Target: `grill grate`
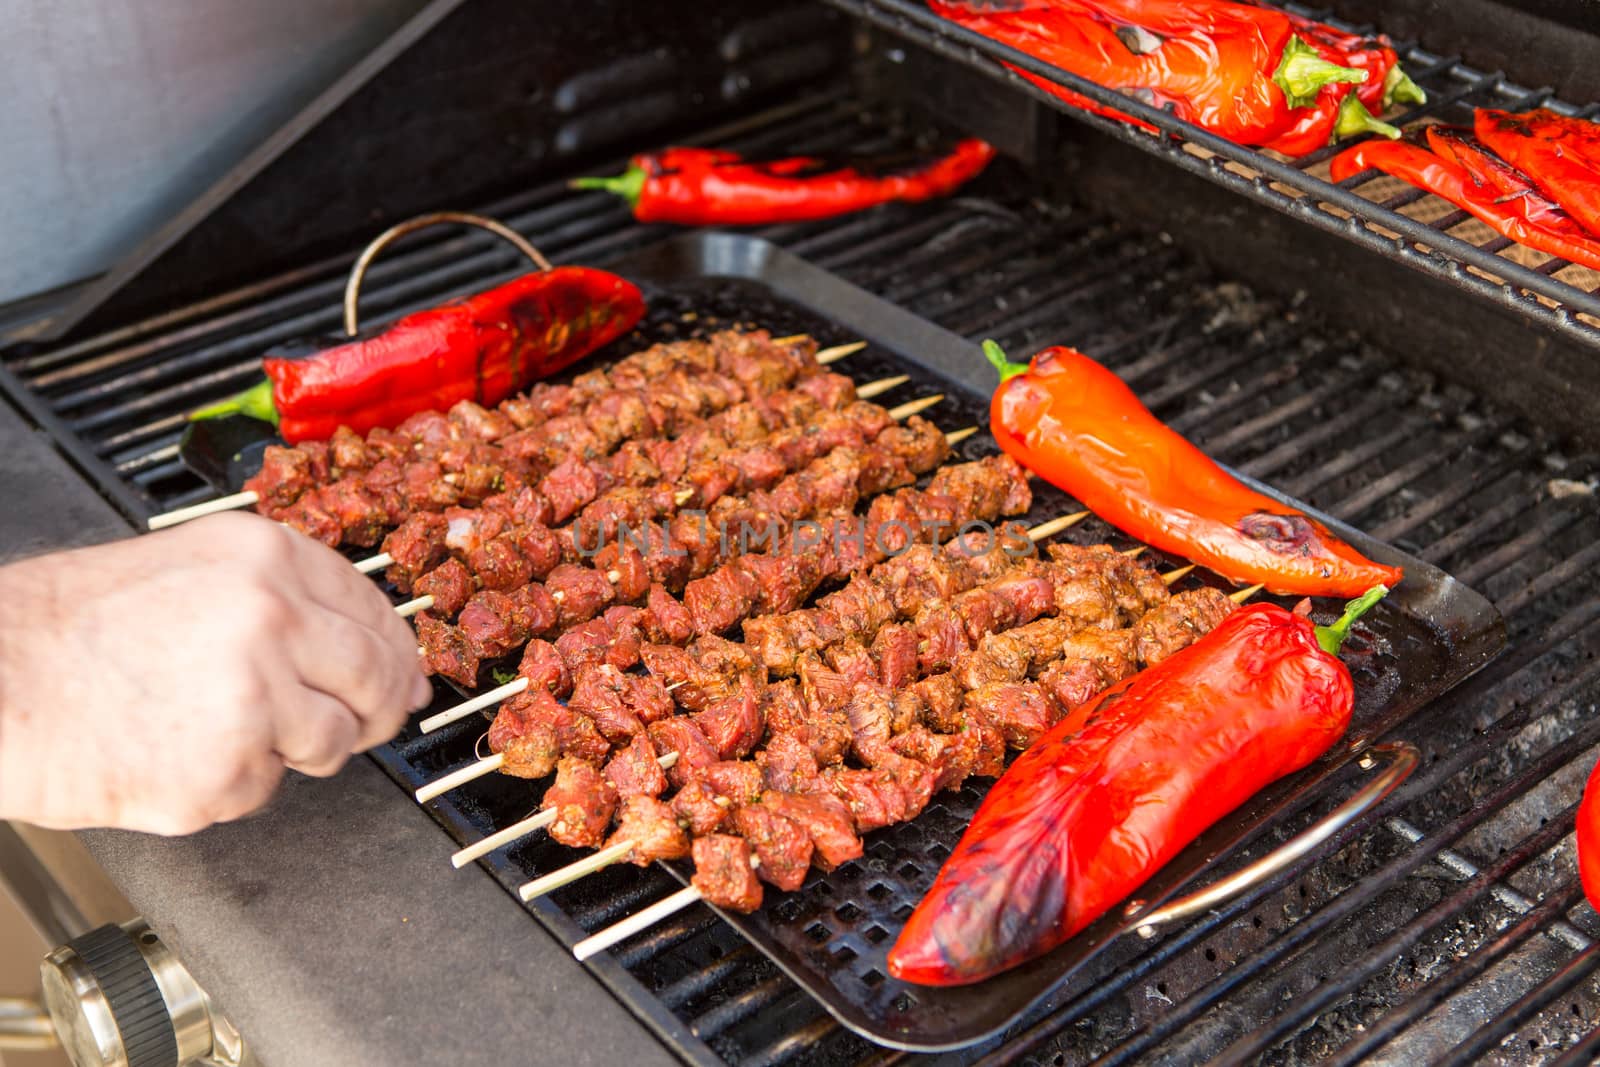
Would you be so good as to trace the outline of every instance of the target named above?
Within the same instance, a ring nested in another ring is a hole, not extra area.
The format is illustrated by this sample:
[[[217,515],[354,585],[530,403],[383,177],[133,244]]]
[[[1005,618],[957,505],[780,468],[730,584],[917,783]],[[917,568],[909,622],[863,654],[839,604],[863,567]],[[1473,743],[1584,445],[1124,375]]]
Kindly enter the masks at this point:
[[[1307,875],[1277,881],[1151,943],[1121,945],[1000,1042],[931,1061],[1034,1064],[1264,1058],[1266,1062],[1349,1062],[1370,1051],[1399,1062],[1458,1062],[1470,1051],[1509,1063],[1593,1052],[1600,1002],[1594,983],[1596,915],[1579,901],[1571,848],[1572,807],[1600,740],[1591,710],[1600,689],[1600,585],[1592,568],[1600,545],[1593,457],[1567,456],[1548,438],[1472,394],[1439,381],[1293,307],[1264,301],[1210,274],[1169,242],[1098,217],[1028,208],[1017,198],[953,201],[758,232],[908,309],[969,337],[993,336],[1014,351],[1068,339],[1118,370],[1166,417],[1219,458],[1463,577],[1497,601],[1511,628],[1512,648],[1482,674],[1412,720],[1425,763],[1385,808],[1388,821],[1326,851]],[[330,261],[98,339],[9,359],[32,410],[78,429],[86,466],[128,487],[125,508],[168,507],[206,493],[172,461],[178,411],[244,383],[263,344],[335,325],[344,262]],[[597,972],[690,1060],[736,1064],[884,1064],[912,1058],[878,1051],[842,1029],[704,908],[693,908],[599,961]],[[369,310],[385,318],[517,269],[511,256],[471,236],[413,241],[376,267]],[[504,217],[561,260],[593,260],[659,239],[599,197],[568,197],[552,184],[485,211]],[[810,101],[723,135],[741,148],[825,149],[886,140],[846,100]],[[599,928],[675,888],[664,871],[606,871],[583,897],[560,896],[573,930]],[[1026,189],[1018,175],[1002,173],[975,191]]]

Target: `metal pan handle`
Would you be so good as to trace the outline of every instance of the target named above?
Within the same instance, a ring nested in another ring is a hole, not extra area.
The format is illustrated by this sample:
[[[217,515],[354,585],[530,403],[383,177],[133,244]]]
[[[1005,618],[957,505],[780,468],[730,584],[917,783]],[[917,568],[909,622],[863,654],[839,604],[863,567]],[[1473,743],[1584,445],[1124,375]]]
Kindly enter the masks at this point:
[[[1381,760],[1387,760],[1388,765],[1356,793],[1316,824],[1263,857],[1200,891],[1171,902],[1141,917],[1137,930],[1140,937],[1153,938],[1159,926],[1209,910],[1292,865],[1361,816],[1392,792],[1419,764],[1419,751],[1410,742],[1398,741],[1376,745],[1357,762],[1362,769],[1369,770]],[[1132,902],[1126,910],[1131,914],[1136,913],[1142,902]]]
[[[395,240],[427,227],[444,224],[461,224],[479,227],[505,239],[525,255],[543,272],[552,269],[548,260],[524,237],[499,221],[470,213],[445,211],[421,215],[397,224],[374,239],[363,251],[353,267],[344,294],[344,327],[347,334],[353,337],[358,333],[358,303],[361,286],[367,269],[379,253]]]

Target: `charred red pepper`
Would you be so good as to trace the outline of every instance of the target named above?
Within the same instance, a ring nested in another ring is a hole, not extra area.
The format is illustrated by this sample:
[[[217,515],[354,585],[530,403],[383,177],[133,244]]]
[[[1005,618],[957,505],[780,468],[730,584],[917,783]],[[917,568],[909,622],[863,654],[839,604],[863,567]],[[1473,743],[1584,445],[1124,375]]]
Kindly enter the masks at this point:
[[[1474,131],[1479,141],[1527,177],[1549,198],[1557,203],[1593,235],[1600,235],[1600,123],[1562,115],[1545,109],[1516,113],[1480,108],[1475,112]]]
[[[1336,654],[1355,619],[1385,594],[1381,587],[1350,603],[1340,621],[1324,628],[1277,606],[1261,605],[1235,613],[1191,647],[1107,690],[1056,725],[1018,759],[995,784],[888,955],[890,973],[905,981],[940,987],[979,981],[1059,946],[1129,895],[1200,833],[1270,783],[1311,763],[1345,733],[1353,711],[1353,681]]]
[[[234,397],[190,414],[193,420],[239,413],[276,424],[284,439],[291,442],[329,438],[342,424],[359,433],[378,427],[393,427],[417,411],[444,410],[464,399],[491,406],[629,332],[642,317],[646,307],[638,287],[616,275],[583,267],[562,267],[523,276],[479,294],[408,315],[374,336],[348,342],[305,359],[264,358],[265,381]]]
[[[1002,448],[1029,469],[1069,493],[1102,518],[1147,544],[1185,557],[1236,581],[1264,584],[1270,591],[1301,595],[1351,596],[1380,583],[1391,587],[1402,579],[1403,571],[1370,561],[1314,520],[1243,485],[1179,435],[1157,420],[1117,376],[1075,349],[1047,348],[1026,365],[1010,362],[992,340],[983,348],[1002,376],[991,405],[991,429]]]
[[[1555,202],[1547,197],[1525,176],[1458,131],[1430,126],[1426,132],[1432,150],[1407,142],[1365,142],[1339,154],[1332,160],[1330,174],[1336,183],[1373,167],[1443,198],[1472,214],[1498,232],[1520,244],[1600,270],[1600,239],[1589,233]]]
[[[1592,905],[1600,910],[1600,763],[1597,764],[1588,779],[1576,818],[1576,839],[1577,859],[1581,882],[1586,896]]]
[[[573,187],[603,189],[626,199],[639,221],[700,225],[751,225],[828,218],[895,201],[919,201],[945,196],[983,171],[997,153],[982,140],[966,139],[942,156],[908,165],[868,160],[838,162],[804,156],[770,161],[748,161],[732,151],[678,147],[634,157],[626,173],[612,178],[581,178],[572,182]]]
[[[1368,72],[1367,80],[1355,86],[1333,85],[1322,88],[1313,107],[1307,109],[1289,130],[1264,146],[1296,158],[1339,141],[1370,132],[1395,140],[1402,131],[1376,118],[1397,103],[1424,104],[1427,95],[1399,67],[1397,54],[1384,37],[1369,38],[1345,33],[1311,19],[1290,15],[1297,31],[1325,60]]]
[[[1329,61],[1296,33],[1289,16],[1276,10],[1229,3],[1200,3],[1184,0],[928,0],[935,13],[1064,69],[1157,106],[1170,106],[1178,117],[1242,145],[1265,145],[1289,131],[1326,85],[1363,83],[1369,72]],[[1084,99],[1040,78],[1025,75],[1042,87],[1081,107]],[[1116,114],[1108,109],[1090,104],[1091,111]]]

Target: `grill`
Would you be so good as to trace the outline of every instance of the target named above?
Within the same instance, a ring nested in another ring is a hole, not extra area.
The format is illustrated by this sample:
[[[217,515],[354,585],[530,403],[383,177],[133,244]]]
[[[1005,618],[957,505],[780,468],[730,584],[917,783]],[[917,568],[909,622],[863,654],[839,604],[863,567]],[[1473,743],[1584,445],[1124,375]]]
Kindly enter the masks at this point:
[[[1600,536],[1594,456],[1569,452],[1541,425],[1320,318],[1315,307],[1268,298],[1207,266],[1177,239],[1091,209],[1049,206],[1021,168],[1005,165],[957,200],[753,232],[967,339],[993,337],[1015,352],[1067,339],[1126,378],[1160,416],[1221,460],[1439,567],[1486,594],[1506,617],[1511,647],[1480,674],[1405,724],[1423,762],[1369,825],[1337,835],[1303,864],[1200,918],[1145,942],[1123,938],[1006,1033],[936,1062],[1021,1064],[1242,1061],[1585,1062],[1600,1047],[1597,921],[1578,888],[1570,840],[1577,797],[1600,742],[1593,706],[1600,689]],[[107,496],[133,518],[211,495],[176,459],[181,411],[246,384],[264,347],[337,327],[343,260],[329,260],[71,345],[8,352],[3,384]],[[913,1057],[877,1048],[848,1031],[709,910],[696,906],[592,963],[604,983],[686,1061],[710,1064],[888,1064]],[[1339,232],[1591,345],[1600,335],[1585,316],[1600,308],[1560,263],[1518,268],[1491,241],[1473,246],[1438,234],[1461,220],[1417,221],[1290,167],[1190,134],[1190,148],[1105,126],[1106,131],[1321,227]],[[476,235],[411,239],[372,270],[363,311],[376,323],[521,271],[513,254]],[[650,246],[667,231],[638,225],[603,196],[573,196],[553,182],[479,208],[522,231],[556,261],[597,263]],[[899,145],[910,122],[841,92],[806,99],[702,136],[744,151],[874,151]],[[540,904],[540,917],[567,938],[604,926],[678,887],[664,870],[611,869]],[[1434,95],[1433,115],[1470,102],[1530,105],[1545,98],[1408,46],[1408,67]],[[925,25],[917,7],[893,0],[838,0],[835,5],[974,66],[1004,52]],[[525,786],[500,781],[474,791],[483,823],[532,807]],[[1256,855],[1327,812],[1336,790],[1283,818],[1244,854]],[[444,748],[407,735],[381,757],[386,766],[428,769]],[[1171,119],[1116,97],[1117,106],[1170,128]],[[861,381],[880,370],[866,360],[848,368]],[[1219,161],[1245,162],[1258,173],[1245,178]]]

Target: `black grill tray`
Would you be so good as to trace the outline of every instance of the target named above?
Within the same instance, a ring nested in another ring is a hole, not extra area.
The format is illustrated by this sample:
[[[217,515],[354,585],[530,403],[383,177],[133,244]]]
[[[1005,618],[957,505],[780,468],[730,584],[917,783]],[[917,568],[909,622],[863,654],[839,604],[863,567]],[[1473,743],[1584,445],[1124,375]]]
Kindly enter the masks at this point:
[[[1040,1000],[1063,989],[1093,956],[1140,925],[1140,917],[1192,881],[1221,872],[1224,858],[1249,842],[1256,853],[1278,842],[1281,820],[1315,800],[1344,797],[1360,779],[1340,769],[1423,706],[1484,666],[1505,646],[1505,624],[1487,599],[1430,565],[1262,486],[1260,490],[1315,516],[1374,559],[1406,568],[1406,580],[1360,624],[1343,652],[1357,683],[1354,722],[1345,742],[1307,769],[1272,786],[1207,832],[1135,894],[1149,905],[1130,915],[1117,909],[1055,952],[980,984],[952,989],[917,987],[888,978],[885,955],[981,801],[988,781],[939,795],[914,822],[868,834],[865,856],[827,875],[815,870],[797,893],[768,892],[765,908],[753,915],[723,914],[723,918],[817,999],[845,1026],[880,1044],[920,1052],[966,1047],[1000,1031]],[[760,239],[712,232],[687,235],[605,264],[644,286],[652,308],[641,337],[653,341],[732,324],[754,323],[779,333],[810,332],[826,344],[863,339],[871,346],[838,367],[859,382],[903,372],[913,381],[882,400],[887,405],[940,390],[948,399],[929,413],[944,428],[983,427],[957,449],[968,459],[997,451],[985,428],[994,372],[974,345]],[[494,776],[436,800],[429,808],[458,842],[469,843],[528,814],[532,798],[520,784]],[[468,760],[482,724],[462,723],[424,739],[412,729],[374,755],[408,789]],[[599,914],[615,920],[615,899],[650,874],[626,866],[561,893],[528,906],[544,925],[569,945],[585,933],[570,915]],[[536,842],[493,855],[482,862],[509,890],[578,856],[549,842]],[[250,468],[250,443],[233,436],[211,454],[210,477],[234,490]],[[1036,479],[1032,523],[1080,509],[1065,495]],[[1096,518],[1066,534],[1078,543],[1135,544]],[[596,960],[598,974],[616,986],[622,978],[613,961]],[[1326,603],[1315,614],[1330,622],[1338,605]],[[686,882],[688,867],[669,864],[673,877]],[[1163,569],[1183,563],[1150,553]],[[651,1007],[653,1025],[672,1025]]]

